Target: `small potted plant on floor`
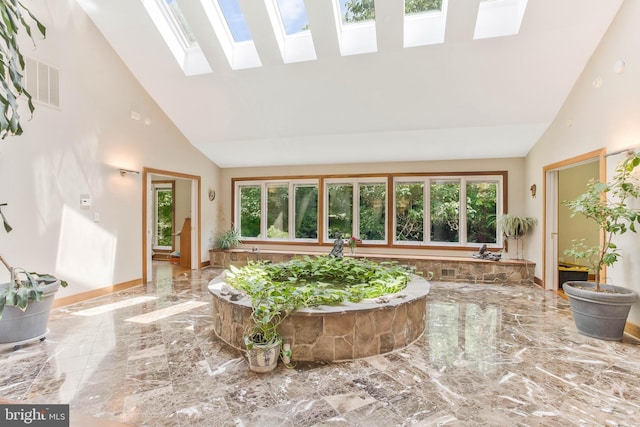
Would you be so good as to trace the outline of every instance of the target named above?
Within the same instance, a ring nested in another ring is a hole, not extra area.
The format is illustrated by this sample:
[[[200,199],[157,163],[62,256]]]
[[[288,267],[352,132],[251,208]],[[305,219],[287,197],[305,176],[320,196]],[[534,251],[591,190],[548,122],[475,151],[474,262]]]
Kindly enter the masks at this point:
[[[640,155],[634,154],[629,156],[616,167],[615,174],[609,182],[593,180],[587,184],[587,191],[574,200],[565,203],[574,215],[582,215],[595,221],[601,232],[601,245],[587,248],[583,241],[574,241],[572,248],[564,251],[565,254],[584,260],[595,274],[595,282],[571,281],[563,283],[563,290],[569,297],[577,330],[585,335],[608,340],[622,340],[628,312],[638,296],[635,291],[619,286],[601,284],[601,274],[605,266],[613,266],[620,258],[622,253],[614,241],[614,236],[623,234],[629,231],[636,232],[636,223],[640,224],[640,210],[629,205],[630,200],[640,198],[640,180],[634,173],[640,162]]]
[[[282,339],[278,331],[278,327],[292,311],[297,308],[297,299],[288,293],[286,287],[274,285],[268,278],[266,271],[258,265],[245,266],[242,271],[231,265],[226,277],[231,284],[245,292],[250,298],[252,310],[250,323],[244,332],[243,339],[247,354],[250,369],[256,372],[268,372],[275,369],[281,351]]]

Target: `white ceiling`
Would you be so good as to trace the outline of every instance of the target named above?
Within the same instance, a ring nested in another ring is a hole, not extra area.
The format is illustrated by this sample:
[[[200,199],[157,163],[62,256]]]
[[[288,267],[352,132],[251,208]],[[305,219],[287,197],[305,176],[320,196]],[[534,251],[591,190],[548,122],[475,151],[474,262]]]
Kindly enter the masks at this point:
[[[326,13],[326,0],[305,0],[318,60],[284,65],[269,19],[260,0],[240,0],[240,4],[254,16],[249,23],[263,67],[232,71],[198,0],[177,0],[195,33],[213,73],[186,77],[144,8],[142,0],[77,0],[139,81],[191,143],[221,167],[322,164],[511,157],[524,157],[554,118],[620,6],[623,0],[529,0],[519,35],[472,40],[479,0],[450,0],[444,43],[414,48],[402,48],[402,14],[387,16],[377,14],[378,52],[340,57],[335,23]],[[391,4],[400,0],[375,0]]]

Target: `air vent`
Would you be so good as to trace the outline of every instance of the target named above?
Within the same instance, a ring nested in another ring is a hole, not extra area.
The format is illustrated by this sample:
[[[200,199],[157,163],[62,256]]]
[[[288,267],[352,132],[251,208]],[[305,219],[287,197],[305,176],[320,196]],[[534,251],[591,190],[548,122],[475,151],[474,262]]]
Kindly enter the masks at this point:
[[[60,108],[59,75],[59,70],[46,64],[31,58],[25,58],[25,74],[24,79],[27,90],[31,95],[34,101],[46,105],[56,108]]]
[[[456,269],[444,268],[441,270],[441,277],[455,277],[456,275]]]

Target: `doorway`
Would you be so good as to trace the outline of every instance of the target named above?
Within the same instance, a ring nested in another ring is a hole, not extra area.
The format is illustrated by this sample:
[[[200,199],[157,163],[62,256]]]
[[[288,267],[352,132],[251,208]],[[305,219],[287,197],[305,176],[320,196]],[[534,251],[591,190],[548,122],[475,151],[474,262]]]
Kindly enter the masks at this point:
[[[142,220],[143,246],[142,250],[143,260],[143,283],[146,283],[153,278],[154,271],[153,266],[154,250],[158,249],[157,241],[159,228],[157,219],[158,213],[157,195],[170,187],[165,184],[169,183],[172,190],[171,199],[171,253],[179,251],[185,255],[179,264],[183,268],[191,270],[200,268],[200,198],[201,178],[197,176],[149,168],[143,168],[143,216]],[[163,226],[165,233],[168,227]]]
[[[590,240],[596,240],[593,244],[598,244],[599,234],[595,225],[588,222],[577,224],[578,218],[569,218],[567,210],[562,208],[562,201],[574,199],[577,195],[584,192],[586,184],[590,178],[605,180],[605,164],[604,159],[605,149],[601,149],[543,167],[543,187],[544,191],[543,206],[544,219],[543,224],[543,256],[542,271],[545,290],[559,290],[558,264],[564,256],[563,252],[565,248],[569,247],[573,239],[583,238],[585,227],[592,228]],[[580,230],[576,234],[572,230]]]

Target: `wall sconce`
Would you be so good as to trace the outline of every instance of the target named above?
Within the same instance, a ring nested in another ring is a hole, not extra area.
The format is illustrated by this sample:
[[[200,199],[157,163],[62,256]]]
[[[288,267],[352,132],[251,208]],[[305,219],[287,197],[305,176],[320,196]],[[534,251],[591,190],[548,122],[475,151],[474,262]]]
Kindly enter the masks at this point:
[[[534,184],[530,186],[531,196],[533,198],[537,197],[536,196],[537,189],[536,184]]]
[[[212,201],[214,200],[216,196],[216,192],[214,190],[210,189],[208,195],[210,201]]]
[[[138,171],[127,169],[121,168],[117,169],[119,170],[121,176],[125,176],[127,173],[134,174],[140,174],[140,172]]]

